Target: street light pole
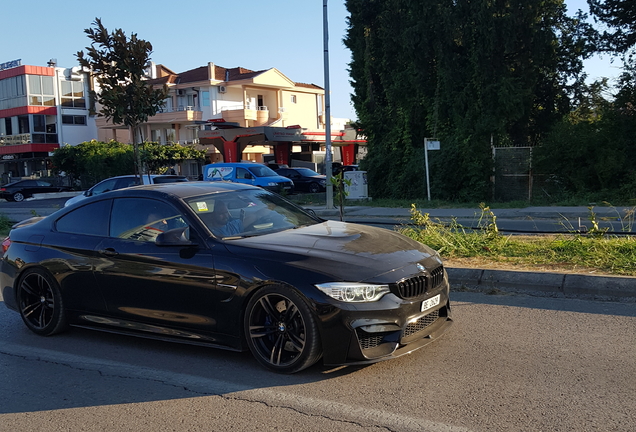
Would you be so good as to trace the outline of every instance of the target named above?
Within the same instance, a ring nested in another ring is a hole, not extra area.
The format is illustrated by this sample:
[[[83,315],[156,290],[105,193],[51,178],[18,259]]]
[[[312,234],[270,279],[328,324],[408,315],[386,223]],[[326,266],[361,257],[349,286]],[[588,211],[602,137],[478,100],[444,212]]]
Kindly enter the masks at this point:
[[[333,209],[333,186],[331,182],[332,174],[331,124],[330,105],[329,63],[328,38],[328,8],[327,6],[328,0],[323,0],[323,26],[324,48],[324,70],[325,92],[325,137],[326,153],[325,157],[326,173],[327,180],[326,185],[326,209]]]

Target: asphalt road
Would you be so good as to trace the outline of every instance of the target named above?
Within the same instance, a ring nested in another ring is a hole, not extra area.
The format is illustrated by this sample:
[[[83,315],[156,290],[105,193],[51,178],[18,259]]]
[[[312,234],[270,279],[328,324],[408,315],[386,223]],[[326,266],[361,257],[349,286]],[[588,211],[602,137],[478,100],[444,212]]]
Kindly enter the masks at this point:
[[[47,339],[28,332],[17,314],[0,305],[0,431],[170,431],[541,431],[636,431],[636,378],[636,309],[630,304],[509,295],[503,296],[456,292],[452,294],[455,325],[442,339],[408,356],[365,367],[325,369],[321,364],[290,377],[264,371],[249,354],[145,340],[78,329]]]

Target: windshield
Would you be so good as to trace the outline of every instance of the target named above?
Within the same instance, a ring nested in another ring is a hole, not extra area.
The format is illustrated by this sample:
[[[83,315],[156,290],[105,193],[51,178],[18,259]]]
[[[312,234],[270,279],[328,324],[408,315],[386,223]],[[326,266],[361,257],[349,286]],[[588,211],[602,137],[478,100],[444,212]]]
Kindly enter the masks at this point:
[[[282,197],[265,190],[242,190],[204,195],[186,200],[187,203],[200,219],[216,237],[226,239],[238,238],[261,235],[320,223],[319,219],[315,218]]]
[[[278,176],[278,174],[268,167],[264,166],[262,166],[256,165],[258,166],[253,166],[249,167],[249,170],[257,177],[265,177]]]
[[[321,175],[311,169],[305,168],[299,168],[295,170],[297,171],[297,172],[306,177],[309,177],[317,176]]]

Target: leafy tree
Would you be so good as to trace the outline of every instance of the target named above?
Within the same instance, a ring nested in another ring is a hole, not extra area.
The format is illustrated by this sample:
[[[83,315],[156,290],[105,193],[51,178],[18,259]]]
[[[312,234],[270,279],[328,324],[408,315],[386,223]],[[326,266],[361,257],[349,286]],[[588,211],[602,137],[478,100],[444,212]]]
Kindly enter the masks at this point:
[[[604,32],[601,39],[604,44],[602,48],[607,51],[623,53],[636,45],[636,3],[632,0],[587,0],[590,7],[590,12],[602,22],[609,26],[609,31]]]
[[[104,142],[92,140],[74,146],[66,145],[61,147],[53,152],[52,163],[57,172],[64,172],[72,178],[80,180],[83,187],[87,187],[99,181],[113,176],[129,174],[133,169],[134,164],[132,146],[128,144],[123,144],[116,141]]]
[[[180,163],[186,160],[192,160],[205,161],[206,150],[198,150],[191,146],[183,146],[179,144],[170,144],[164,145],[153,142],[144,142],[140,147],[140,158],[149,173],[164,173],[167,167]]]
[[[82,50],[76,54],[80,65],[89,70],[96,79],[98,86],[98,92],[93,92],[93,96],[102,105],[100,113],[115,124],[123,124],[127,126],[133,139],[133,146],[135,154],[135,172],[142,172],[138,152],[138,142],[143,141],[143,137],[138,140],[138,126],[160,111],[168,92],[166,85],[161,89],[154,89],[145,78],[145,69],[153,49],[151,43],[138,38],[136,33],[132,33],[129,39],[121,29],[117,29],[111,33],[103,26],[100,19],[96,18],[92,25],[95,27],[83,30],[91,41],[91,46],[86,48],[86,56]]]

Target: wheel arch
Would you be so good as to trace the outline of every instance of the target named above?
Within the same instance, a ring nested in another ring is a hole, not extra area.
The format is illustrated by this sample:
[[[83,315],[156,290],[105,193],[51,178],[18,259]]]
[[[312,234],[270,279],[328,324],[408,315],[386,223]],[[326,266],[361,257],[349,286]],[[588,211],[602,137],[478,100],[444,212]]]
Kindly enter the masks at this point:
[[[265,280],[251,288],[244,297],[242,306],[240,312],[240,323],[244,322],[247,306],[253,297],[260,291],[269,287],[278,285],[283,286],[296,292],[300,297],[304,299],[308,306],[316,321],[320,337],[321,342],[323,342],[323,331],[320,318],[317,313],[314,302],[309,298],[299,289],[293,285],[287,282],[278,280]],[[242,324],[240,327],[240,335],[241,345],[247,347],[246,335]]]

